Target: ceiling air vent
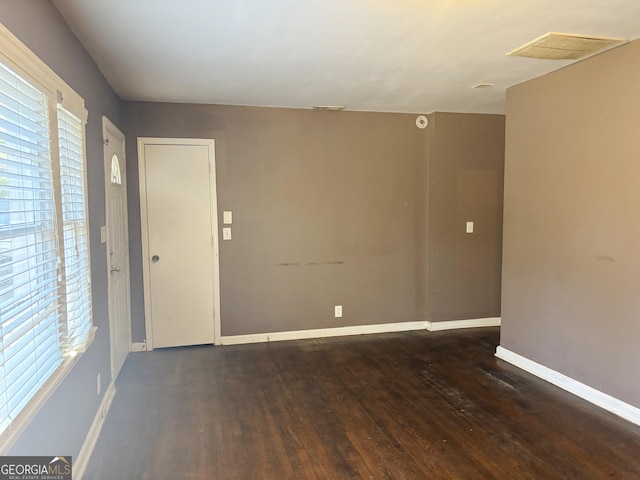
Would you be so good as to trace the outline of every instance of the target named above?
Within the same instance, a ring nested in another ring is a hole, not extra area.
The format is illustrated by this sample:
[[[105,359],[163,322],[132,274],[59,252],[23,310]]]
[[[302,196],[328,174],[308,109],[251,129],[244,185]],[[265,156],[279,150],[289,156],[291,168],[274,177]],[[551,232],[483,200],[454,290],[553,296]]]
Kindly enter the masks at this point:
[[[326,105],[317,105],[313,106],[314,110],[323,111],[339,111],[344,110],[345,106],[334,105],[336,106]]]
[[[575,60],[616,46],[628,42],[624,39],[592,36],[551,32],[541,36],[530,42],[508,53],[507,56],[517,56],[540,59],[565,60]]]
[[[471,88],[476,89],[478,89],[483,90],[481,89],[486,89],[490,88],[494,86],[494,84],[490,83],[478,83]]]

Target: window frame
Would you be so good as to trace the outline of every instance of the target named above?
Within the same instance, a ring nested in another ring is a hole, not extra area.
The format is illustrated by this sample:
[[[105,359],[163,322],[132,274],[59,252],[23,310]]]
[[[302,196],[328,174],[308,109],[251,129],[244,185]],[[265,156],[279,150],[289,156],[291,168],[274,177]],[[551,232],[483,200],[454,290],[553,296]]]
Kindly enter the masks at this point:
[[[79,95],[34,53],[7,29],[4,25],[0,22],[0,61],[26,80],[43,93],[47,100],[54,201],[56,210],[57,246],[59,258],[63,261],[64,249],[62,198],[60,175],[60,152],[58,122],[58,108],[61,107],[79,119],[82,124],[82,151],[84,166],[84,183],[87,247],[89,276],[91,279],[91,269],[90,220],[88,209],[86,134],[86,126],[88,115],[83,98]],[[69,373],[82,355],[93,342],[97,328],[94,323],[93,312],[90,318],[91,323],[88,335],[84,343],[71,352],[61,351],[62,360],[60,365],[5,430],[0,435],[0,455],[5,455]],[[62,294],[60,305],[64,318],[60,325],[63,330],[67,328],[65,299],[65,283],[61,279],[57,285]]]

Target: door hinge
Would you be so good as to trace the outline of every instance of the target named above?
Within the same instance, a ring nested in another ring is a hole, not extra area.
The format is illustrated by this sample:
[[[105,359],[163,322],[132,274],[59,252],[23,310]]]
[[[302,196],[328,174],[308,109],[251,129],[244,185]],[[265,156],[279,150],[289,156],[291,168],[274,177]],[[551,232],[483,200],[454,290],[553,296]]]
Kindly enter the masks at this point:
[[[110,140],[108,139],[110,138],[104,138],[103,140],[103,144],[106,145],[108,145]]]

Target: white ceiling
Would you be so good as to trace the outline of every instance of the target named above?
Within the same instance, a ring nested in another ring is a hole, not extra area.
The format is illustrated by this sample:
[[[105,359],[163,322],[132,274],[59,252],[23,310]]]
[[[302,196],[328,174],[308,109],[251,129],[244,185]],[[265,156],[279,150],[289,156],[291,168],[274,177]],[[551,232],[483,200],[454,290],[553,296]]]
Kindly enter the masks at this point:
[[[351,110],[426,113],[434,111],[504,113],[505,88],[567,65],[571,62],[507,57],[505,53],[549,31],[637,39],[640,35],[640,0],[68,0],[52,0],[118,94],[127,100],[203,103],[310,108],[316,105],[342,105]],[[495,84],[491,89],[473,90],[473,85],[483,82]]]

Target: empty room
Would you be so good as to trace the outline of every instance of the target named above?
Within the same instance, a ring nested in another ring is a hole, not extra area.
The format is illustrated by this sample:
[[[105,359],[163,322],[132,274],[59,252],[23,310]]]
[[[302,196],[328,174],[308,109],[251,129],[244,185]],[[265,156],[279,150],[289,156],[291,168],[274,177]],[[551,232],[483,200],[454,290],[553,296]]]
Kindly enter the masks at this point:
[[[640,119],[640,3],[635,0],[552,2],[489,0],[216,0],[0,0],[0,478],[82,480],[193,479],[640,479],[640,320]]]

